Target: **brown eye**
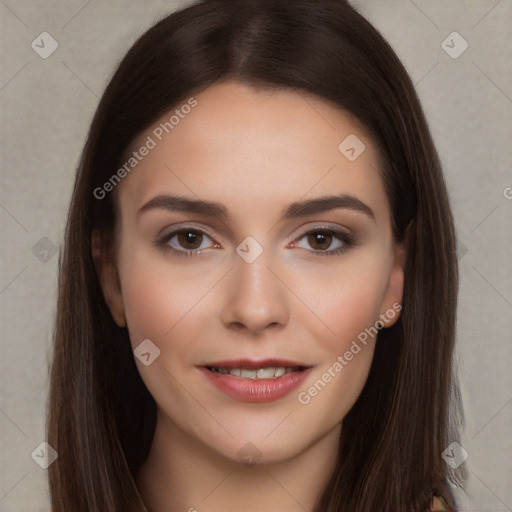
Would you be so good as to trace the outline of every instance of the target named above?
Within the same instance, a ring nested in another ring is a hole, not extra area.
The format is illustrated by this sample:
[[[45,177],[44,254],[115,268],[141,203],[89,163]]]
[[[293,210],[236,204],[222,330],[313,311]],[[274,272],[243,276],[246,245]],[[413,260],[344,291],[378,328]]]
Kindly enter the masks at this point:
[[[154,245],[160,248],[164,251],[171,251],[177,255],[184,255],[189,256],[202,254],[203,249],[215,248],[219,246],[213,239],[201,230],[190,228],[182,228],[170,232],[158,238],[154,241]]]
[[[177,234],[178,238],[178,244],[185,249],[197,249],[201,245],[202,237],[203,239],[203,234],[199,232],[192,230],[189,229],[181,231]]]
[[[329,248],[332,242],[333,237],[331,234],[320,232],[317,232],[308,234],[308,242],[314,250],[325,250]]]
[[[356,246],[356,241],[353,235],[341,230],[322,228],[317,228],[306,233],[301,237],[295,247],[306,249],[316,255],[321,256],[340,255],[349,249]]]

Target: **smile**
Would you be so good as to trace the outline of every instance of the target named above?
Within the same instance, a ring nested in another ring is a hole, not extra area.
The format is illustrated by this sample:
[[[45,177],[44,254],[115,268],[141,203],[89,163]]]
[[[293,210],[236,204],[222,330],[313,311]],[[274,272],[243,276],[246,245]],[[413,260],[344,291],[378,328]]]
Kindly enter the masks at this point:
[[[287,395],[301,384],[310,374],[313,367],[305,365],[275,359],[262,361],[243,360],[220,362],[198,367],[208,382],[229,397],[239,401],[260,403],[274,401]]]
[[[269,379],[282,376],[299,370],[300,367],[269,367],[256,369],[234,368],[233,369],[225,368],[210,367],[209,370],[216,373],[224,374],[228,374],[239,377],[250,379]]]

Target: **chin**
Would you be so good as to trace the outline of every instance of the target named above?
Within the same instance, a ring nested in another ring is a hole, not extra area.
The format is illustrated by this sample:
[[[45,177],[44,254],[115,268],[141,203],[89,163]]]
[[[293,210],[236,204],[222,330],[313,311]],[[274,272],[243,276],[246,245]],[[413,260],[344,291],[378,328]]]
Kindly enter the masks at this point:
[[[271,427],[266,425],[264,429],[257,428],[254,425],[235,430],[231,429],[232,438],[225,435],[213,437],[209,436],[202,439],[202,443],[207,445],[220,456],[232,462],[249,466],[287,463],[297,457],[323,437],[320,431],[316,435],[308,428],[302,428],[295,432],[286,431],[280,432],[277,427],[282,418],[274,422]]]

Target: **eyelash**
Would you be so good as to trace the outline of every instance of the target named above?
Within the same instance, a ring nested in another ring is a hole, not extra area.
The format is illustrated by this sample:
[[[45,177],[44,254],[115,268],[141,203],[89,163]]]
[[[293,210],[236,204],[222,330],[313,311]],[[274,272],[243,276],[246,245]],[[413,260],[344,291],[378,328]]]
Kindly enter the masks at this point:
[[[311,250],[313,254],[321,256],[331,256],[340,255],[356,245],[355,238],[344,231],[334,229],[325,227],[319,227],[304,233],[298,240],[312,234],[332,235],[344,244],[340,248],[322,251],[320,250]],[[188,257],[201,255],[203,250],[177,250],[167,243],[175,236],[181,233],[192,232],[201,234],[211,239],[205,232],[199,229],[191,227],[184,227],[165,234],[159,237],[153,242],[153,246],[159,248],[165,252],[169,251],[175,253],[176,255]]]

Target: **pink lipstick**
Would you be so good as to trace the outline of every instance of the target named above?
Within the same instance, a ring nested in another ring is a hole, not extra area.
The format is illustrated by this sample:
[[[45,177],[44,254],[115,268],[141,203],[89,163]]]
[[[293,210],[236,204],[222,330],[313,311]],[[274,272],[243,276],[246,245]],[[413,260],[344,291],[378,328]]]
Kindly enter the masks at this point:
[[[244,359],[217,361],[198,367],[208,381],[230,397],[240,401],[260,403],[273,401],[285,396],[299,386],[310,374],[313,367],[302,363],[278,358],[254,359],[244,358]]]

